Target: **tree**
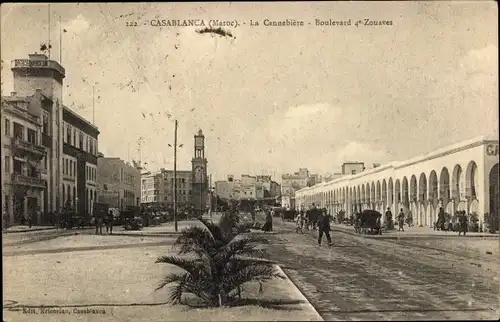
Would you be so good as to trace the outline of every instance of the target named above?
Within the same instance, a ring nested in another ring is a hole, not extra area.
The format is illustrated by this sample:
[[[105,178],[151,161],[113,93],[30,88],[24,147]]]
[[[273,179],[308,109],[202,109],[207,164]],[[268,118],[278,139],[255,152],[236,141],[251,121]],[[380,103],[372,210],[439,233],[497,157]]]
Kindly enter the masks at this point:
[[[183,273],[172,273],[166,276],[156,289],[157,290],[174,283],[168,301],[175,304],[180,303],[183,293],[192,293],[209,306],[220,307],[234,303],[235,295],[239,293],[241,287],[246,283],[252,281],[259,282],[261,291],[265,281],[274,278],[285,278],[275,270],[274,263],[260,258],[261,252],[258,246],[268,240],[250,235],[242,237],[241,232],[246,229],[247,224],[237,223],[236,217],[223,217],[226,222],[232,222],[232,225],[222,225],[222,219],[218,225],[204,219],[199,219],[205,227],[192,227],[185,229],[177,239],[174,246],[179,247],[178,256],[163,256],[158,258],[156,263],[167,263],[183,269]],[[187,258],[180,255],[194,255]]]

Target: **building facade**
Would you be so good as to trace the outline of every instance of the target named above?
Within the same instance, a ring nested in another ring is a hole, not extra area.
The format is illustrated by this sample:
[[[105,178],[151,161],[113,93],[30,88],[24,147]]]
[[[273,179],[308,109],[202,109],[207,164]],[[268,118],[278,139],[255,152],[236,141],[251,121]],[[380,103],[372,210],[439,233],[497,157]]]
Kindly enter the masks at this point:
[[[91,215],[93,203],[97,201],[98,175],[97,169],[98,163],[98,144],[97,146],[99,132],[97,128],[93,125],[68,108],[63,107],[63,133],[62,166],[61,170],[62,184],[62,189],[61,196],[63,205],[70,205],[76,208],[76,212],[81,215]]]
[[[253,176],[246,174],[242,174],[240,179],[235,179],[233,175],[228,175],[227,181],[215,181],[215,193],[219,198],[227,200],[257,200],[270,199],[275,200],[280,195],[281,187],[277,182],[273,181],[269,175],[261,175]]]
[[[163,168],[156,172],[146,172],[141,175],[141,205],[157,208],[162,208],[173,207],[174,201],[174,170],[167,170]],[[177,179],[176,190],[177,188],[177,204],[180,206],[187,206],[192,204],[192,172],[185,170],[178,170],[176,175]]]
[[[112,207],[122,210],[129,206],[140,206],[141,190],[141,177],[140,170],[119,158],[105,157],[99,157],[97,163],[97,181],[98,201],[109,204]]]
[[[30,97],[19,97],[13,92],[10,97],[3,97],[1,102],[2,118],[2,138],[1,143],[2,175],[2,204],[3,224],[7,226],[26,222],[29,213],[34,223],[41,223],[42,218],[36,210],[41,210],[43,202],[43,192],[46,188],[46,180],[42,178],[42,172],[47,170],[43,167],[45,163],[46,149],[42,146],[41,133],[41,109],[40,104],[43,99],[39,93]]]
[[[292,174],[283,174],[281,180],[282,178],[281,187],[281,206],[288,209],[292,208],[293,200],[294,200],[296,191],[308,186],[310,175],[308,168],[300,168],[299,171]]]
[[[55,61],[42,54],[31,54],[28,59],[17,59],[12,61],[14,91],[10,96],[2,97],[2,106],[10,105],[9,111],[20,111],[26,106],[24,114],[38,119],[39,135],[33,140],[32,127],[25,123],[17,125],[16,134],[13,127],[8,131],[13,135],[25,137],[15,141],[20,143],[29,142],[34,149],[44,150],[44,156],[37,166],[40,174],[34,175],[41,181],[35,184],[42,190],[37,193],[36,207],[33,192],[24,202],[27,209],[39,208],[41,213],[39,221],[46,222],[50,213],[59,212],[65,205],[69,205],[80,214],[85,214],[89,213],[91,201],[95,199],[96,194],[95,190],[98,142],[99,129],[62,104],[63,80],[65,76],[65,69]],[[20,171],[26,171],[26,166],[19,166],[20,158],[15,158],[15,154],[9,154],[4,148],[9,136],[4,138],[6,130],[2,129],[2,175],[7,170],[13,173],[13,167]],[[13,213],[20,201],[13,203],[13,185],[4,188],[5,179],[2,179],[2,189],[9,193],[2,193],[2,201],[6,218],[15,218]],[[6,124],[7,112],[2,107],[2,126]],[[14,157],[10,164],[5,161],[6,156]],[[37,122],[33,120],[28,123],[33,125]],[[12,109],[13,104],[21,108]],[[23,126],[23,131],[19,130],[19,126]],[[29,181],[35,183],[34,178]],[[27,164],[29,159],[24,158]],[[24,179],[20,176],[15,178]]]
[[[344,210],[350,215],[357,211],[365,209],[375,209],[382,212],[389,207],[394,215],[402,208],[406,215],[411,211],[414,224],[431,227],[437,219],[438,208],[443,207],[447,213],[452,215],[461,210],[476,214],[482,224],[487,213],[499,216],[499,168],[498,139],[489,137],[479,137],[401,162],[394,162],[352,175],[347,175],[335,180],[302,189],[297,192],[297,208],[309,208],[314,203],[319,206],[327,208],[332,214]]]

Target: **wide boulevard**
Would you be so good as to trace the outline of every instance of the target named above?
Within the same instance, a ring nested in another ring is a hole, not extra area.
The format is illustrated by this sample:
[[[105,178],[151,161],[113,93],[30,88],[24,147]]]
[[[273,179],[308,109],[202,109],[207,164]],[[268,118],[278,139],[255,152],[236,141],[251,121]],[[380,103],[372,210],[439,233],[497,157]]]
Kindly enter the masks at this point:
[[[330,248],[325,245],[318,247],[316,239],[317,233],[309,232],[297,234],[293,223],[284,223],[279,219],[274,221],[275,232],[268,234],[271,242],[268,251],[269,257],[278,262],[293,281],[325,320],[385,320],[474,319],[499,319],[498,240],[494,238],[454,237],[430,237],[394,240],[382,239],[370,239],[334,230],[332,234],[334,245]]]

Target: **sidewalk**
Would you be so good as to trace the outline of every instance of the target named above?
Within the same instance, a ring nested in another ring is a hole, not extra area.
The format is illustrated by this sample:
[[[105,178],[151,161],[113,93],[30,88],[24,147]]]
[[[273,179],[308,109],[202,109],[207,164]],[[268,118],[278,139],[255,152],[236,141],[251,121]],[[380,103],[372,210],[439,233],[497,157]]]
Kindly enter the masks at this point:
[[[392,239],[409,238],[418,238],[441,237],[446,237],[450,238],[454,237],[459,238],[457,237],[463,238],[463,236],[458,236],[458,232],[436,231],[429,227],[405,227],[405,231],[398,232],[397,229],[389,231],[383,231],[381,235],[377,235],[359,234],[355,233],[354,227],[348,225],[331,223],[331,229],[357,235],[366,238]],[[500,236],[499,234],[484,233],[476,232],[468,232],[465,237],[488,238],[499,238]]]
[[[185,229],[194,226],[200,226],[204,225],[197,219],[189,220],[178,221],[178,230],[176,233],[174,222],[167,222],[157,226],[144,227],[140,230],[129,230],[119,229],[113,230],[113,235],[124,236],[161,236],[176,235],[181,233]]]
[[[53,226],[30,226],[32,227],[22,225],[24,226],[18,225],[20,226],[13,226],[2,230],[2,234],[16,233],[27,232],[35,231],[52,230],[57,229],[57,227]]]

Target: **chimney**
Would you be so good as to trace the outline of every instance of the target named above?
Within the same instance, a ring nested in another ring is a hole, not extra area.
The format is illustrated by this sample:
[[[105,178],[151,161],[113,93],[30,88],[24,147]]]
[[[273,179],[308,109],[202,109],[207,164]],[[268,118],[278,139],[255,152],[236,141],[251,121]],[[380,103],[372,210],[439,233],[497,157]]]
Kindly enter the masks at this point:
[[[11,92],[11,96],[15,97],[17,94],[17,92]]]

